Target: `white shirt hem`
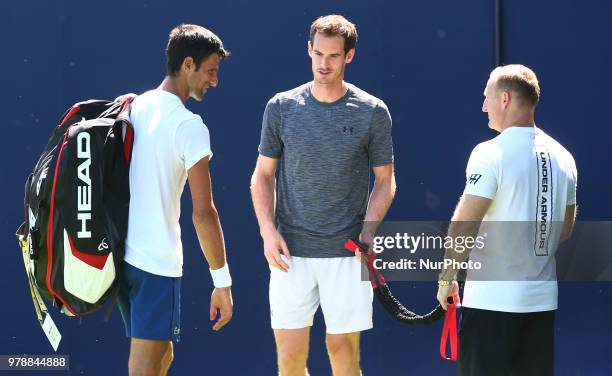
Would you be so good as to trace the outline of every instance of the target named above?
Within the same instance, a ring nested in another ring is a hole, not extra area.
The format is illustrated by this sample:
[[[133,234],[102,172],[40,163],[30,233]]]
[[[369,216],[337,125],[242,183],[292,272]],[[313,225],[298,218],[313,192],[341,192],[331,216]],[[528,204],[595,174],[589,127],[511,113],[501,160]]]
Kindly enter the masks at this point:
[[[124,261],[131,265],[144,271],[153,274],[166,277],[171,277],[173,278],[182,277],[182,270],[171,272],[166,271],[168,270],[161,270],[151,266],[143,263],[136,259],[132,259],[126,255],[126,257],[124,257]]]

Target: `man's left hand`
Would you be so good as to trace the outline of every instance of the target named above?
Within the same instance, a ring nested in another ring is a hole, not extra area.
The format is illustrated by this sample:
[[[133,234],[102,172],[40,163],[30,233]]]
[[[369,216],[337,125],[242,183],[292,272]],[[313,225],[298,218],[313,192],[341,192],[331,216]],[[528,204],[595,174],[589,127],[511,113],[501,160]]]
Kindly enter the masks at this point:
[[[218,331],[231,320],[233,312],[233,303],[231,291],[231,287],[227,287],[223,288],[215,288],[212,293],[210,304],[210,320],[213,321],[221,314],[219,318],[212,328],[214,331]]]

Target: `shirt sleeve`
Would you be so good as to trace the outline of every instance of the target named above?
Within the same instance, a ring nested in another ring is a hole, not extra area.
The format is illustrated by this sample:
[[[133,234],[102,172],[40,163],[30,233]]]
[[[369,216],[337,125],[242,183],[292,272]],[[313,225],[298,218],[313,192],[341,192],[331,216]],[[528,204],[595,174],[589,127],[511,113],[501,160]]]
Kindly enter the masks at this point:
[[[280,103],[279,99],[277,97],[273,97],[267,104],[263,115],[261,135],[260,143],[258,149],[259,154],[276,159],[280,158],[283,150],[283,145],[281,137],[281,126]]]
[[[385,104],[381,101],[375,108],[372,116],[370,128],[370,135],[368,145],[368,155],[371,167],[381,166],[393,163],[392,124],[392,120],[388,109]]]
[[[179,157],[183,161],[185,169],[188,170],[203,158],[207,156],[212,157],[212,152],[210,146],[210,138],[209,131],[199,116],[182,122],[178,127],[175,136],[175,147]]]
[[[497,168],[493,159],[482,145],[479,145],[473,149],[468,162],[466,170],[466,185],[463,193],[487,198],[494,199],[498,186]]]

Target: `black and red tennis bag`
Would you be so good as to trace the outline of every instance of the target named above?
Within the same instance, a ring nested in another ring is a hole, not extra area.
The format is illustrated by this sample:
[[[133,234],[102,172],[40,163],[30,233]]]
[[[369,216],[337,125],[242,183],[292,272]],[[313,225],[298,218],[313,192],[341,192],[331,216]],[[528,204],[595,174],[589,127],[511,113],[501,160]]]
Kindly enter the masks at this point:
[[[127,96],[119,101],[91,100],[75,104],[61,118],[34,169],[26,181],[24,205],[25,209],[25,220],[17,232],[36,310],[41,321],[41,310],[47,313],[40,295],[46,298],[67,315],[80,316],[95,312],[118,291],[118,276],[123,258],[128,219],[129,201],[129,169],[133,140],[133,129],[129,119],[130,106],[133,96]]]

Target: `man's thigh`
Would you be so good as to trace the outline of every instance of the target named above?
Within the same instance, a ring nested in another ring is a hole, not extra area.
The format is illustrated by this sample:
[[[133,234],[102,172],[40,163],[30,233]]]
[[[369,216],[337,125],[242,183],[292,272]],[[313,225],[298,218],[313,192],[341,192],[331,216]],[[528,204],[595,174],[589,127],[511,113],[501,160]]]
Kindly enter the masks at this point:
[[[521,329],[525,314],[493,311],[463,307],[461,316],[459,336],[459,359],[458,366],[460,376],[484,376],[509,375],[512,369],[519,341]]]
[[[121,281],[121,286],[118,299],[118,304],[126,329],[126,336],[146,340],[163,341],[178,340],[180,333],[180,300],[181,278],[166,277],[152,274],[125,263]]]
[[[546,311],[542,312],[535,312],[526,314],[526,318],[522,328],[514,364],[513,375],[522,376],[545,376],[554,374],[554,327],[555,311]]]
[[[284,352],[298,357],[302,356],[307,357],[309,347],[310,327],[298,329],[274,329],[274,335],[278,353]]]
[[[326,325],[326,333],[331,334],[343,334],[354,333],[373,328],[372,315],[372,308],[373,292],[370,282],[362,280],[361,263],[354,257],[337,257],[339,258],[311,259],[312,268],[316,270],[316,278],[319,290],[320,302]]]
[[[270,266],[270,275],[269,296],[271,320],[271,325],[274,330],[288,330],[308,328],[313,324],[314,315],[319,305],[319,293],[316,282],[307,262],[307,258],[296,257],[292,257],[290,261],[284,259],[290,267],[289,272],[284,272]]]

